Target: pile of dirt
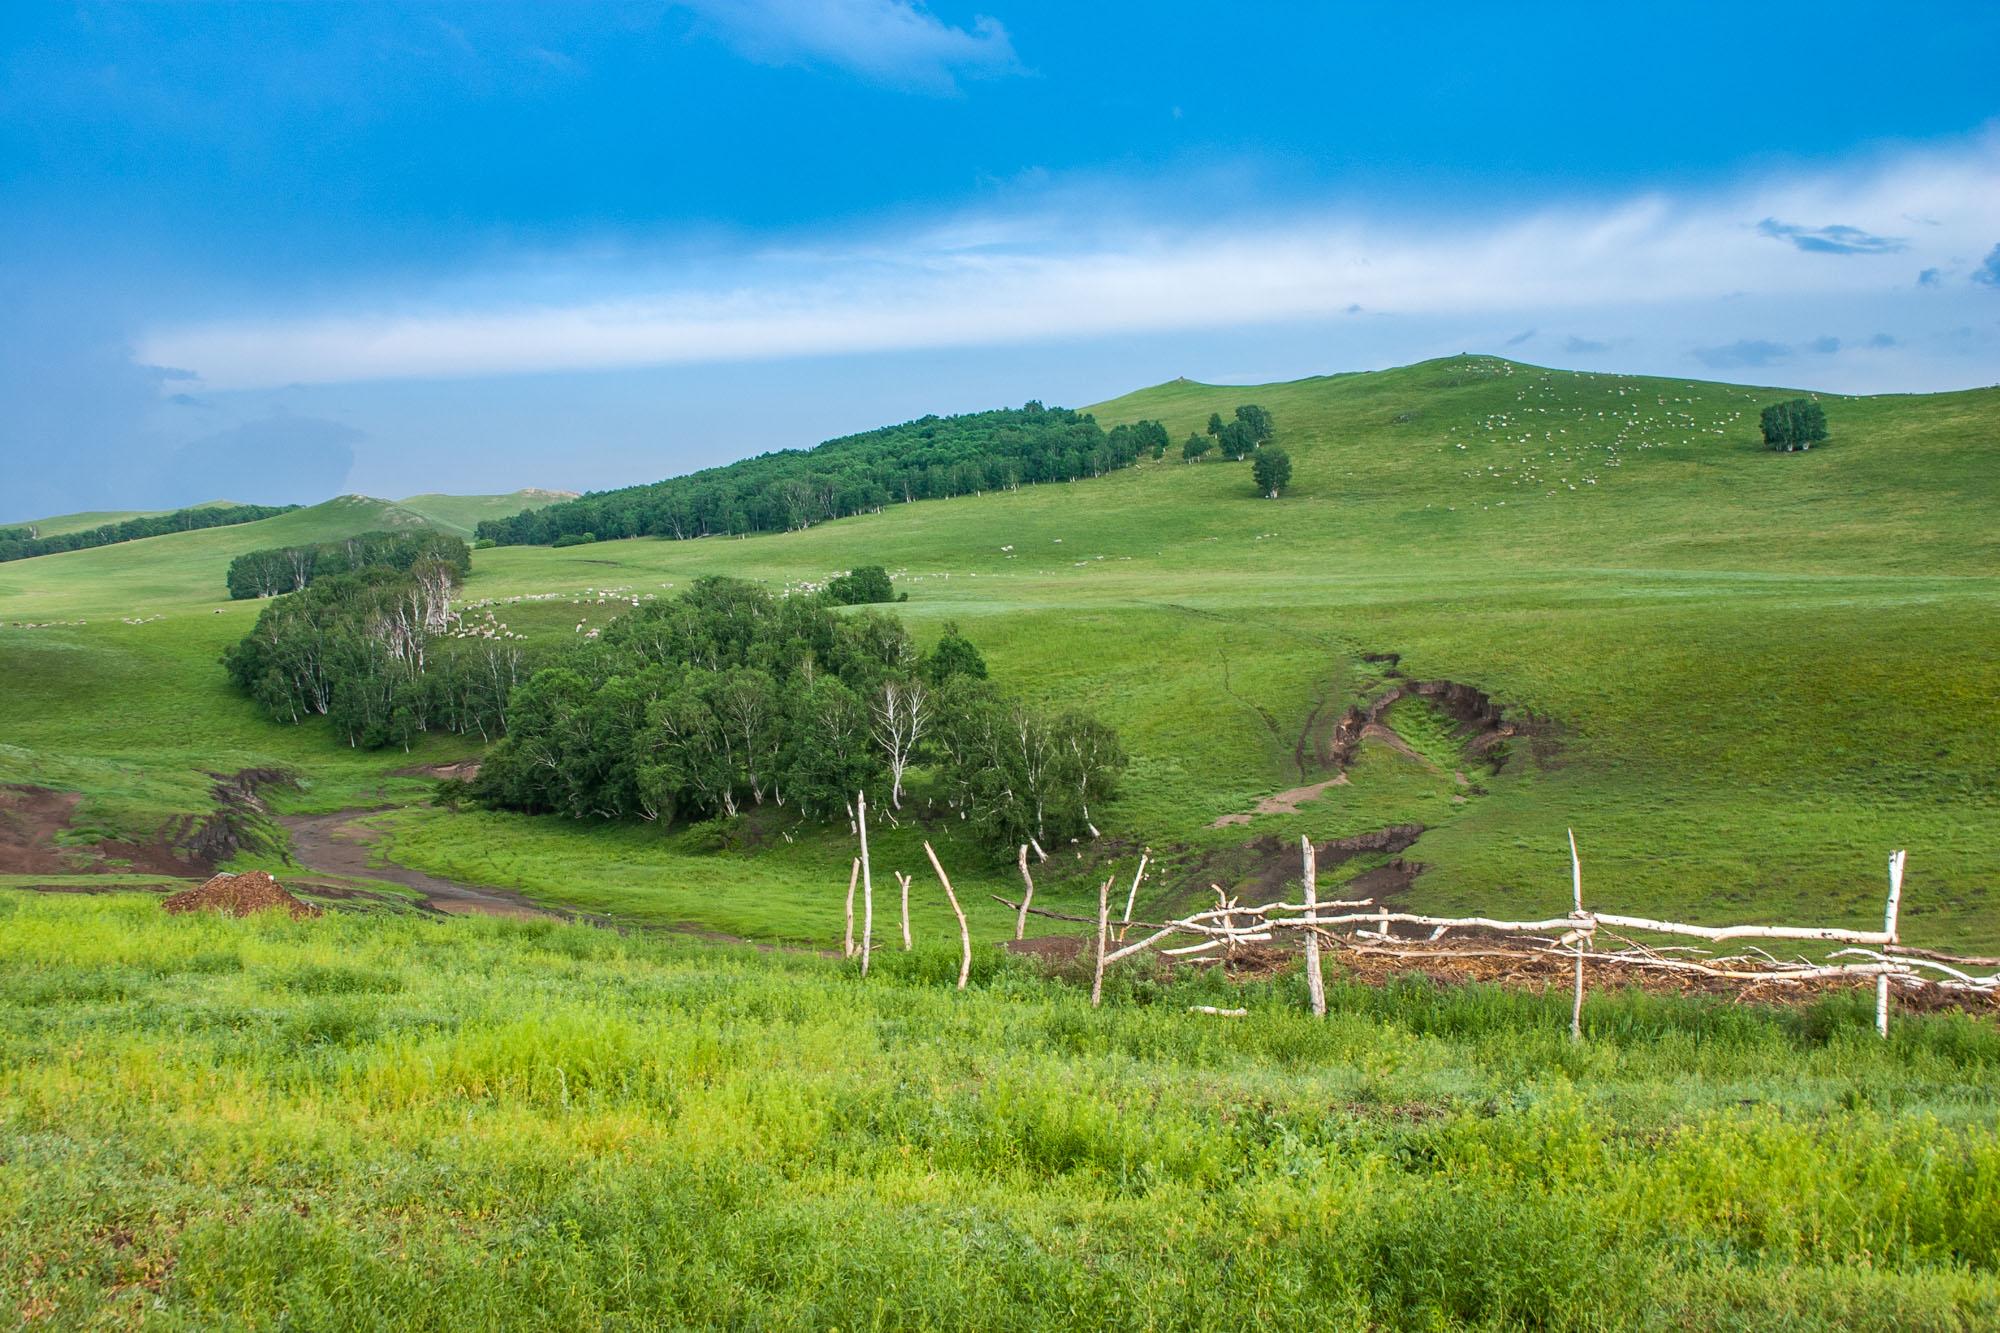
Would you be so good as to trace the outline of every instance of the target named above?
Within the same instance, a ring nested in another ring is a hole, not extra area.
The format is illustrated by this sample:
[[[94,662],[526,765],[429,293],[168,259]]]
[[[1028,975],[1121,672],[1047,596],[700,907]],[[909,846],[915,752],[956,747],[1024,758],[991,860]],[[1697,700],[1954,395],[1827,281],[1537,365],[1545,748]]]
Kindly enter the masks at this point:
[[[295,919],[315,918],[322,915],[321,908],[294,897],[266,872],[254,871],[236,875],[216,875],[200,886],[174,894],[163,900],[162,906],[169,914],[199,911],[217,911],[241,918],[265,910],[285,910]]]

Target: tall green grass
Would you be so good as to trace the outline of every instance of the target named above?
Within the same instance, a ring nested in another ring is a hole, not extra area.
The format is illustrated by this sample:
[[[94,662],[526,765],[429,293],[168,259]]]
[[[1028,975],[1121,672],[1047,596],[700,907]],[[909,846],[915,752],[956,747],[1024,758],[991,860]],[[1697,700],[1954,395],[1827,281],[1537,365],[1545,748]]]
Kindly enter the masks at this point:
[[[1100,1011],[1076,988],[983,948],[966,994],[951,950],[887,951],[866,983],[838,960],[535,922],[167,918],[143,897],[64,899],[0,893],[0,1306],[72,1325],[387,1327],[549,1326],[965,1327],[1974,1327],[2000,1320],[2000,1032],[1963,1018],[1912,1018],[1876,1040],[1864,1001],[1789,1012],[1632,996],[1592,997],[1588,1041],[1570,1045],[1563,1001],[1479,987],[1333,985],[1329,1018],[1311,1020],[1294,977],[1248,987],[1120,970]],[[1224,997],[1252,1010],[1236,1023],[1183,1012]]]

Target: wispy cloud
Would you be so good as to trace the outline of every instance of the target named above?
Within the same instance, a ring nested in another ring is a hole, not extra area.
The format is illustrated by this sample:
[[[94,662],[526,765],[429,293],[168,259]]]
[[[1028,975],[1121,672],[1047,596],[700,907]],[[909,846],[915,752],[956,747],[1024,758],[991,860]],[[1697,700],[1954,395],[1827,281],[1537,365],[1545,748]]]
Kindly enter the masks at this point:
[[[1936,287],[1940,285],[1941,279],[1941,270],[1936,267],[1929,267],[1920,271],[1917,278],[1917,286],[1922,287]]]
[[[1911,298],[1906,268],[1890,275],[1869,264],[1828,264],[1810,250],[1775,253],[1748,218],[1843,215],[1863,224],[1914,209],[1943,222],[1926,230],[1916,258],[1943,265],[1987,245],[2000,226],[2000,140],[1973,146],[1703,196],[1651,195],[1504,218],[1427,222],[1316,211],[1274,220],[1221,219],[1197,228],[1169,226],[1098,200],[945,220],[933,226],[749,249],[696,271],[641,257],[541,262],[478,276],[426,300],[355,292],[336,309],[182,323],[153,330],[137,349],[145,361],[196,368],[208,389],[742,361],[1254,326],[1330,318],[1357,306],[1381,316],[1552,322],[1585,319],[1617,338],[1655,331],[1664,312],[1708,311],[1689,339],[1736,366],[1796,320],[1770,314],[1784,304],[1852,306]],[[1987,263],[2000,283],[2000,250]]]
[[[1721,346],[1694,348],[1693,355],[1700,363],[1713,369],[1728,370],[1763,367],[1789,358],[1793,352],[1790,346],[1765,340],[1748,339]]]
[[[1504,345],[1508,347],[1518,347],[1533,339],[1538,333],[1538,329],[1530,328],[1507,338]]]
[[[2000,244],[1996,244],[1972,275],[1974,281],[1991,287],[2000,287]]]
[[[998,20],[980,15],[967,27],[948,25],[915,0],[681,0],[725,42],[748,59],[770,65],[824,66],[841,69],[881,85],[935,94],[957,92],[960,79],[1019,72],[1021,67],[1007,32]]]
[[[1766,237],[1788,241],[1798,249],[1807,253],[1841,255],[1878,255],[1902,252],[1908,248],[1908,242],[1901,238],[1876,235],[1859,228],[1842,224],[1814,227],[1779,222],[1768,216],[1757,225],[1758,232]]]
[[[1563,345],[1565,353],[1572,355],[1592,355],[1610,350],[1611,346],[1610,342],[1588,339],[1572,335],[1566,339]]]

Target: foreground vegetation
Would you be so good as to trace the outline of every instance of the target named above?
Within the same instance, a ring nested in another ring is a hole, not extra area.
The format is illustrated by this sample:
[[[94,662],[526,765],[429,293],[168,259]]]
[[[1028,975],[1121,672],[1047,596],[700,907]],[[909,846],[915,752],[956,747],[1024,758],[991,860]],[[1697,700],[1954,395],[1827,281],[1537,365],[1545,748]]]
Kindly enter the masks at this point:
[[[1098,1012],[1076,987],[982,949],[969,993],[955,992],[956,951],[884,952],[866,984],[836,960],[538,922],[166,917],[144,897],[0,895],[0,1310],[68,1325],[407,1327],[747,1325],[786,1328],[1541,1326],[1964,1328],[2000,1321],[2000,1032],[1960,1017],[1900,1020],[1888,1044],[1872,1036],[1865,998],[1791,1012],[1631,996],[1592,998],[1586,1043],[1568,1043],[1564,1000],[1474,988],[1332,986],[1330,1018],[1310,1020],[1294,977],[1250,986],[1121,975]],[[1236,1023],[1183,1012],[1211,1002],[1249,1004]]]

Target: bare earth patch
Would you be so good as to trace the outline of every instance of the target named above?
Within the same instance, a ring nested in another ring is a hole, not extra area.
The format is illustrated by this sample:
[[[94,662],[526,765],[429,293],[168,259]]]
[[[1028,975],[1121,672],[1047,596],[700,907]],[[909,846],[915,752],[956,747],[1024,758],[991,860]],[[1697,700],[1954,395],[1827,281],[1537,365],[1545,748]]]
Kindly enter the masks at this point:
[[[294,856],[305,868],[323,874],[397,884],[418,891],[424,908],[450,915],[481,915],[520,918],[554,918],[557,914],[544,910],[522,895],[498,888],[467,885],[390,863],[372,864],[374,844],[382,838],[382,832],[359,821],[370,811],[349,810],[327,815],[281,817],[280,821],[291,834]]]
[[[1348,785],[1348,777],[1343,773],[1324,781],[1287,790],[1259,800],[1251,812],[1222,815],[1209,826],[1215,828],[1248,824],[1255,815],[1296,814],[1300,805],[1321,798],[1331,787]]]

